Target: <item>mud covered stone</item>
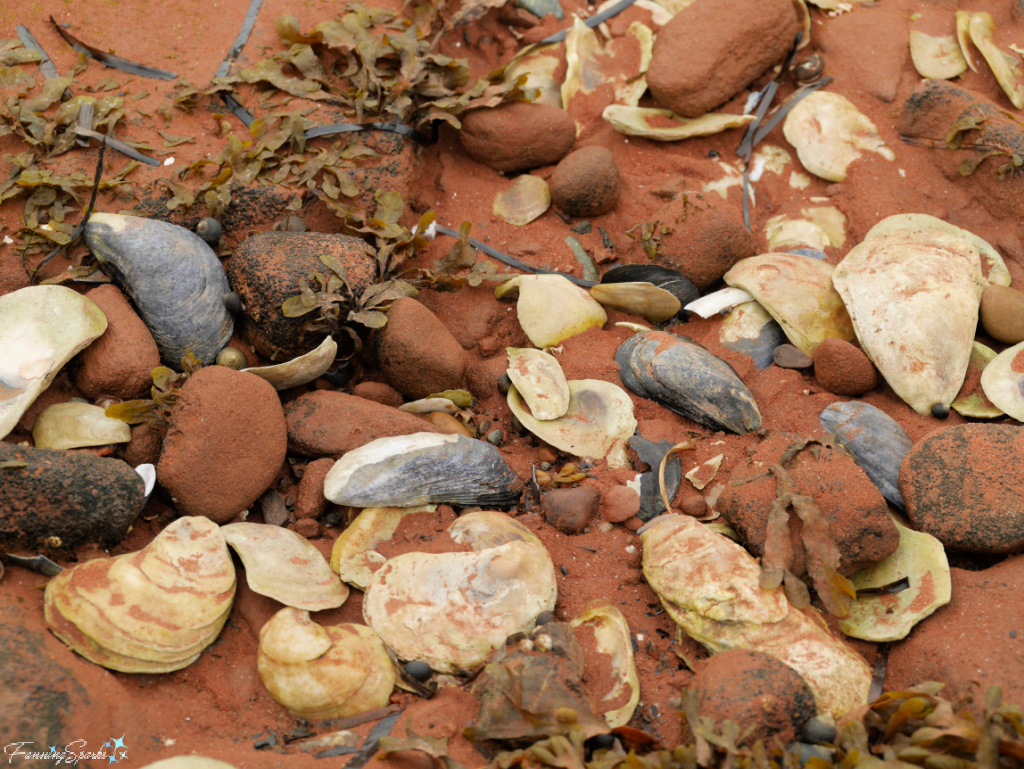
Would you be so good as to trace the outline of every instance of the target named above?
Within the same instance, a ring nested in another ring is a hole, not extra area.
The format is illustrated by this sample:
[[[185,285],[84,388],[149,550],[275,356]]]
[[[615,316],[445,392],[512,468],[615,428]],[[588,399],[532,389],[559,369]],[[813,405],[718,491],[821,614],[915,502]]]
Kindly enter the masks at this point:
[[[376,439],[422,432],[440,432],[421,417],[363,398],[334,391],[317,391],[302,395],[290,402],[285,409],[289,450],[304,456],[337,457]]]
[[[781,748],[794,740],[805,722],[817,714],[813,693],[805,681],[795,670],[771,655],[752,650],[730,650],[712,656],[698,665],[691,689],[696,695],[698,713],[719,723],[727,719],[738,725],[741,731],[753,727],[741,743],[749,746],[760,739],[769,748],[776,740]]]
[[[857,397],[877,388],[877,373],[875,367],[863,352],[852,344],[844,340],[832,337],[824,340],[815,350],[813,356],[815,379],[821,387],[837,395],[851,397]]]
[[[685,8],[660,30],[655,41],[652,60],[647,73],[648,86],[658,103],[685,117],[694,118],[712,110],[732,98],[770,67],[782,61],[794,42],[799,26],[793,4],[786,0],[716,0],[716,2],[697,2]]]
[[[899,485],[913,527],[938,538],[948,550],[984,553],[1009,553],[1024,550],[1024,431],[1019,426],[975,424],[942,427],[916,444],[906,456],[901,467]]]
[[[595,520],[602,496],[597,489],[589,486],[580,486],[575,488],[553,489],[544,494],[541,501],[541,508],[546,522],[567,534],[576,534],[581,532]]]
[[[857,464],[841,450],[811,443],[784,465],[796,493],[812,497],[829,526],[830,532],[842,554],[838,572],[847,575],[887,557],[898,547],[899,536],[880,491]],[[769,469],[780,461],[787,450],[805,440],[794,433],[777,433],[763,441],[749,460],[737,464],[718,500],[717,508],[741,536],[755,556],[762,556],[771,503],[778,495],[778,482]],[[806,572],[805,550],[800,538],[801,524],[797,515],[791,512],[789,522],[794,557],[791,571],[798,576]]]
[[[300,293],[300,280],[306,284],[309,273],[319,273],[327,277],[331,272],[320,259],[320,254],[329,254],[345,265],[347,285],[357,298],[375,280],[376,264],[370,247],[361,239],[339,234],[317,233],[266,232],[250,235],[241,242],[226,265],[226,270],[231,287],[239,296],[246,310],[236,318],[237,333],[262,356],[275,363],[281,363],[315,348],[324,340],[324,331],[303,331],[302,326],[311,316],[288,318],[282,312],[283,301]],[[341,316],[346,318],[349,308],[341,307]]]
[[[561,160],[550,177],[549,186],[553,205],[573,216],[581,217],[601,215],[612,210],[618,202],[620,195],[621,178],[614,156],[608,149],[598,146],[591,146],[574,151]]]
[[[0,544],[17,547],[70,549],[89,544],[99,544],[106,548],[114,547],[122,540],[144,505],[144,484],[140,476],[122,460],[99,457],[87,452],[76,453],[19,446],[0,442]]]
[[[158,481],[170,493],[178,510],[187,515],[205,516],[218,523],[226,522],[255,502],[273,481],[286,458],[287,434],[283,410],[273,386],[257,376],[219,366],[200,369],[186,381],[171,415],[157,470]]]
[[[522,102],[516,102],[493,108],[473,110],[461,116],[462,128],[459,135],[463,146],[472,158],[499,172],[514,172],[557,163],[569,152],[576,139],[576,125],[567,112],[555,106]]]
[[[298,485],[295,507],[295,515],[297,519],[317,518],[324,512],[327,503],[324,493],[324,480],[335,461],[329,457],[325,457],[308,463]]]
[[[405,396],[416,399],[447,390],[461,388],[468,361],[466,352],[444,325],[430,310],[413,298],[403,297],[394,302],[388,312],[388,323],[374,335],[374,347],[378,363],[387,382]]]
[[[155,340],[147,327],[118,288],[108,283],[87,292],[86,296],[98,306],[107,318],[107,328],[102,336],[83,350],[76,358],[77,366],[73,368],[72,381],[85,396],[95,399],[103,395],[111,395],[123,400],[147,397],[152,384],[151,371],[160,364],[160,356]]]
[[[161,452],[163,439],[166,433],[166,424],[152,424],[144,423],[131,427],[131,441],[121,449],[121,458],[134,468],[142,464],[157,464]]]

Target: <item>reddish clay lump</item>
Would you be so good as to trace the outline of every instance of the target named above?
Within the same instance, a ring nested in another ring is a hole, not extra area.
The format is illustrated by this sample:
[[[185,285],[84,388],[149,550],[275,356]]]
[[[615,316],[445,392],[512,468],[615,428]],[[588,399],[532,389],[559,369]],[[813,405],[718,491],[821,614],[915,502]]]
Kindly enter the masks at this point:
[[[619,200],[620,192],[620,175],[613,154],[604,147],[593,146],[584,148],[571,153],[559,163],[552,175],[549,184],[553,204],[572,216],[583,217],[601,215],[613,209]]]
[[[982,295],[980,311],[981,323],[987,333],[995,339],[1006,344],[1014,345],[1024,341],[1024,293],[1014,288],[996,285],[991,285],[986,288]]]
[[[375,352],[379,366],[389,384],[407,397],[417,399],[446,390],[460,388],[467,365],[467,354],[444,325],[434,314],[415,299],[404,297],[395,301],[388,313],[388,323],[375,334]]]
[[[576,127],[571,117],[562,109],[550,105],[515,102],[498,107],[472,111],[463,116],[459,137],[463,146],[474,159],[497,171],[509,173],[557,163],[568,153],[576,139]]]
[[[813,357],[815,379],[821,387],[837,395],[849,397],[858,397],[875,389],[878,383],[875,367],[863,352],[852,344],[837,338],[827,338],[814,350]]]

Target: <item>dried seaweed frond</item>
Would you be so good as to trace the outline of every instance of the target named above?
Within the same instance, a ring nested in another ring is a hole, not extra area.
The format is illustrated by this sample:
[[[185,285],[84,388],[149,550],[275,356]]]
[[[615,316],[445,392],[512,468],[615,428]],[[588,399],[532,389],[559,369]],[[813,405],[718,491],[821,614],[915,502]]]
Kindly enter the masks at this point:
[[[164,366],[158,366],[152,370],[151,375],[153,382],[150,399],[129,400],[109,406],[105,411],[105,415],[109,418],[117,419],[132,425],[141,423],[160,424],[166,422],[180,394],[181,389],[188,377],[200,369],[203,364],[188,350],[181,361],[182,373],[178,373]]]

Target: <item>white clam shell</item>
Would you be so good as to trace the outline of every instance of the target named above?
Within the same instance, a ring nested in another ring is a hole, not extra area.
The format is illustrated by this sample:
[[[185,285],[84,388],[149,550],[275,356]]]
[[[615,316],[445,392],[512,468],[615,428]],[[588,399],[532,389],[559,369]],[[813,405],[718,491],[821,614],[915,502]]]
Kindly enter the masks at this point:
[[[50,405],[38,416],[32,430],[33,442],[37,448],[58,449],[71,449],[120,443],[128,443],[131,439],[131,430],[127,423],[106,416],[103,408],[90,404],[78,402],[68,402]]]
[[[543,351],[529,348],[507,348],[509,364],[507,371],[513,385],[520,394],[534,417],[539,420],[553,420],[564,416],[569,409],[570,399],[569,385],[558,361],[554,356]]]

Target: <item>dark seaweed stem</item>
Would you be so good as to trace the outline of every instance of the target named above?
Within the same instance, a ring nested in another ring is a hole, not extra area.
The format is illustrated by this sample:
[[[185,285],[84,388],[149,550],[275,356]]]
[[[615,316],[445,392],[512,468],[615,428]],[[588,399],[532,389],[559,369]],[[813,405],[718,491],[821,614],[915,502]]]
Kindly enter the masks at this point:
[[[135,75],[150,78],[166,80],[173,80],[177,78],[176,73],[141,64],[106,52],[82,41],[73,36],[61,27],[51,15],[50,21],[56,31],[71,47],[108,66]]]
[[[240,54],[254,27],[263,0],[252,0],[243,21],[242,26],[235,41],[217,70],[215,77],[219,78],[228,76],[232,65]],[[255,119],[251,112],[236,99],[232,93],[220,92],[220,98],[232,113],[236,115],[248,129]]]

